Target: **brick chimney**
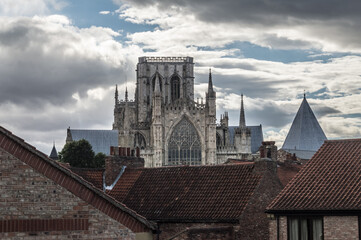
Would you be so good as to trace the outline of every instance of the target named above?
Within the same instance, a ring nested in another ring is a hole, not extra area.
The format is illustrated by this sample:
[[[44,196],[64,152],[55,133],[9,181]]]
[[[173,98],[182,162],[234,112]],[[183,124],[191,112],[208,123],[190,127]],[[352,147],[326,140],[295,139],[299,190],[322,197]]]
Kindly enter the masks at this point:
[[[126,169],[139,168],[144,168],[144,159],[139,157],[139,150],[135,149],[119,147],[111,147],[110,150],[110,156],[108,156],[105,160],[105,184],[108,186],[112,185],[117,178],[123,167],[124,166],[126,166]]]
[[[259,150],[260,152],[260,158],[268,158],[276,162],[277,160],[277,146],[275,145],[275,141],[264,141],[263,140],[262,145]]]

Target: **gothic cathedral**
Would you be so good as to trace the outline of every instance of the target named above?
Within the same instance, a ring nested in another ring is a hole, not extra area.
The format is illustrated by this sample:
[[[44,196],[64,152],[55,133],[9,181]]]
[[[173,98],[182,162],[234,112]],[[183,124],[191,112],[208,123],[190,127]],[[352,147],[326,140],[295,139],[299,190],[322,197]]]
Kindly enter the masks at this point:
[[[141,156],[145,159],[145,167],[155,167],[169,165],[207,165],[223,163],[229,158],[238,158],[248,159],[252,158],[251,141],[251,129],[245,125],[243,102],[243,96],[240,114],[240,124],[232,130],[228,125],[228,113],[222,114],[220,124],[216,125],[216,93],[213,88],[211,72],[209,74],[208,90],[204,102],[194,101],[194,65],[192,57],[140,57],[137,65],[136,74],[137,75],[135,97],[134,101],[129,100],[127,90],[124,100],[119,100],[117,87],[115,94],[115,101],[113,129],[118,131],[118,142],[121,147],[139,148]]]

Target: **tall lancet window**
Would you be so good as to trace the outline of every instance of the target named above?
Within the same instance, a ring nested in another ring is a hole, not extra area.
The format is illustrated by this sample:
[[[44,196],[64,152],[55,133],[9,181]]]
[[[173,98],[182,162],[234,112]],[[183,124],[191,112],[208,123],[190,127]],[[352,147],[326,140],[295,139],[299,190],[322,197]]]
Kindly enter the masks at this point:
[[[173,76],[171,79],[171,100],[173,101],[179,98],[180,96],[180,80],[178,76]]]
[[[155,89],[156,76],[154,76],[152,80],[152,83],[153,93]],[[159,78],[160,91],[162,91],[162,80],[160,76],[158,76]]]
[[[195,128],[189,120],[183,118],[177,125],[174,129],[170,138],[168,146],[168,165],[201,165],[201,144],[199,136]]]

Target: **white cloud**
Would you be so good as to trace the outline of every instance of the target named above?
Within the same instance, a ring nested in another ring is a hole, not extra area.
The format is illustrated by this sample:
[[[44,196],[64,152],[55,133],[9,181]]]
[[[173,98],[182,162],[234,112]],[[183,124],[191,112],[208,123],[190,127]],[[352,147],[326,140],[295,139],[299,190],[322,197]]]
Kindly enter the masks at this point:
[[[0,16],[25,16],[44,15],[49,14],[53,10],[60,10],[68,4],[64,1],[50,0],[25,0],[27,1],[21,0],[0,0]]]
[[[99,14],[103,15],[107,15],[110,14],[110,11],[100,11]]]

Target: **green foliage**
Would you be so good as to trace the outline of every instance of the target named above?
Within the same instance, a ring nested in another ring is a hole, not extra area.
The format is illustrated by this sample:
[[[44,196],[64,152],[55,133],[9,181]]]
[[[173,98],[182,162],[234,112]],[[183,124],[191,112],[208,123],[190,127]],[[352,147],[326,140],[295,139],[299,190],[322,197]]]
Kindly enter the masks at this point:
[[[94,163],[96,168],[104,168],[105,166],[105,161],[106,155],[103,153],[99,152],[99,153],[95,155],[94,159]]]
[[[66,144],[60,153],[61,157],[60,161],[68,163],[73,167],[90,168],[97,168],[104,167],[104,164],[106,155],[102,153],[98,153],[96,156],[89,142],[84,139],[78,141],[74,141]]]

